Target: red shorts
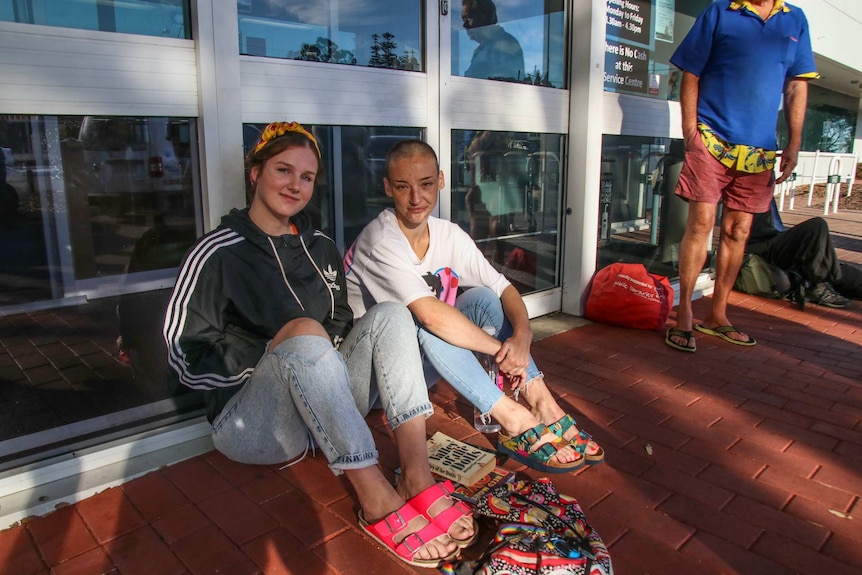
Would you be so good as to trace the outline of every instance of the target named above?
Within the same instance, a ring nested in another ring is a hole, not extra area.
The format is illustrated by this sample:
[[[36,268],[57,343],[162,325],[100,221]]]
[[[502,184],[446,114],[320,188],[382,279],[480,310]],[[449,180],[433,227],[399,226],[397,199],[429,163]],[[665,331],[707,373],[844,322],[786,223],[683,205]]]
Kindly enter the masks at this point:
[[[727,208],[748,213],[762,213],[768,211],[773,195],[775,177],[773,169],[757,173],[742,172],[725,166],[713,156],[709,152],[697,133],[695,133],[696,142],[687,142],[684,162],[679,178],[675,193],[685,200],[717,204],[721,199]]]

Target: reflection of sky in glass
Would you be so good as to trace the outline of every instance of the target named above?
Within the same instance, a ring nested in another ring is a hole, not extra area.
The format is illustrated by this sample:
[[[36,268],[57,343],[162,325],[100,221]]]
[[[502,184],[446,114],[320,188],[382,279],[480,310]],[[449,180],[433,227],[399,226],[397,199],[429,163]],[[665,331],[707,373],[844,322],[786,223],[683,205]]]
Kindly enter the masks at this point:
[[[386,32],[392,33],[397,47],[394,52],[396,56],[403,56],[405,51],[412,51],[416,58],[422,61],[419,48],[421,44],[420,30],[421,22],[419,0],[382,0],[375,2],[364,0],[337,0],[310,2],[305,0],[239,0],[239,16],[240,32],[244,39],[249,36],[266,39],[267,55],[278,57],[292,57],[298,53],[304,43],[315,44],[318,37],[330,38],[337,44],[339,49],[351,51],[359,64],[366,64],[371,56],[372,35],[381,35]]]
[[[185,38],[185,32],[182,5],[184,0],[176,0],[158,3],[145,0],[115,0],[111,3],[94,0],[42,0],[38,5],[38,9],[30,9],[34,24],[90,30],[100,30],[181,38]],[[113,29],[107,29],[100,26],[98,4],[104,4],[107,8],[113,7]],[[15,15],[11,0],[0,0],[0,20],[15,21]]]
[[[34,13],[34,23],[83,29],[98,29],[97,11],[96,2],[50,0],[44,3],[44,11],[39,10]],[[39,22],[39,13],[44,14],[44,22]]]
[[[291,23],[275,22],[258,18],[241,16],[239,20],[240,31],[243,38],[266,38],[266,56],[286,58],[294,56],[293,52],[298,52],[303,43],[315,44],[317,37],[327,37],[327,31],[326,27]]]

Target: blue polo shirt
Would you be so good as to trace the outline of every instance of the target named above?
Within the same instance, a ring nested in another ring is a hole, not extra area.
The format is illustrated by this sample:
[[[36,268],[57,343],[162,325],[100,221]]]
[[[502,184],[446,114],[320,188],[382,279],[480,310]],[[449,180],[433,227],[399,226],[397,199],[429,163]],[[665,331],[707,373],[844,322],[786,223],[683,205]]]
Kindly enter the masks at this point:
[[[776,150],[776,124],[785,82],[794,77],[817,78],[807,20],[801,9],[777,0],[773,14],[765,21],[744,2],[717,0],[699,15],[693,27],[670,58],[673,65],[699,77],[698,121],[707,125],[726,142]]]

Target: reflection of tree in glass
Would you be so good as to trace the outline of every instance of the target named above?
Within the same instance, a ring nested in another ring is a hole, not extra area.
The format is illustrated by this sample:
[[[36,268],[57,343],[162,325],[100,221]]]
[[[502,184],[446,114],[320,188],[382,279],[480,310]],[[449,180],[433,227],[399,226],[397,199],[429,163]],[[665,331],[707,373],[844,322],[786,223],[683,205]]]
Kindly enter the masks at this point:
[[[385,31],[382,35],[374,34],[371,37],[373,42],[370,49],[371,55],[368,65],[374,67],[397,68],[399,60],[395,53],[398,44],[394,41],[394,34]]]
[[[371,56],[367,64],[368,66],[395,69],[420,70],[420,65],[413,50],[405,50],[401,56],[397,56],[398,44],[395,40],[395,35],[388,32],[380,34],[372,34],[371,38],[373,42],[370,48]],[[303,43],[299,53],[291,52],[289,56],[299,60],[356,65],[357,59],[352,51],[340,49],[336,43],[330,39],[319,36],[314,44]]]
[[[306,43],[302,45],[298,59],[307,61],[326,62],[355,65],[357,61],[352,51],[339,49],[338,45],[330,39],[322,37],[318,37],[315,44],[310,44]]]
[[[813,150],[818,149],[823,152],[838,153],[847,153],[851,152],[855,135],[855,119],[849,117],[849,111],[830,106],[815,106],[808,109],[803,133],[803,150]],[[777,130],[778,142],[787,142],[788,135],[786,122],[782,114],[779,118]]]
[[[385,32],[379,35],[375,33],[371,35],[372,43],[370,48],[371,56],[368,62],[368,66],[397,69],[415,70],[419,70],[419,64],[416,58],[413,50],[407,51],[406,49],[401,57],[396,55],[398,45],[395,39],[395,35],[389,32]]]
[[[547,70],[544,74],[537,68],[539,67],[534,67],[533,73],[526,74],[524,78],[523,83],[541,86],[552,87],[552,85],[549,80],[549,73]]]
[[[848,152],[852,144],[854,128],[845,118],[832,118],[823,122],[819,149],[822,151],[833,152]]]

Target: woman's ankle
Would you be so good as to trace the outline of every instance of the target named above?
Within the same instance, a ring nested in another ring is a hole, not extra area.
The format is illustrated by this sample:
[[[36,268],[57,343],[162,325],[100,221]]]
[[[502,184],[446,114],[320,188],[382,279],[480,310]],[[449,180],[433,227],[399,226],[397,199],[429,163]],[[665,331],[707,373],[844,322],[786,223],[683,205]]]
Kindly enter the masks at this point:
[[[395,487],[397,493],[406,501],[415,496],[434,484],[436,482],[429,469],[427,473],[410,473],[409,470],[402,469],[402,475],[398,480]]]
[[[504,433],[512,438],[534,427],[539,423],[528,409],[523,405],[514,401],[513,399],[507,396],[503,396],[493,407],[490,413],[493,418],[500,424]]]
[[[530,407],[531,414],[538,420],[546,425],[550,425],[554,423],[564,416],[565,412],[559,405],[553,397],[546,385],[542,382],[541,387],[536,385],[534,395],[530,397],[525,397]]]

